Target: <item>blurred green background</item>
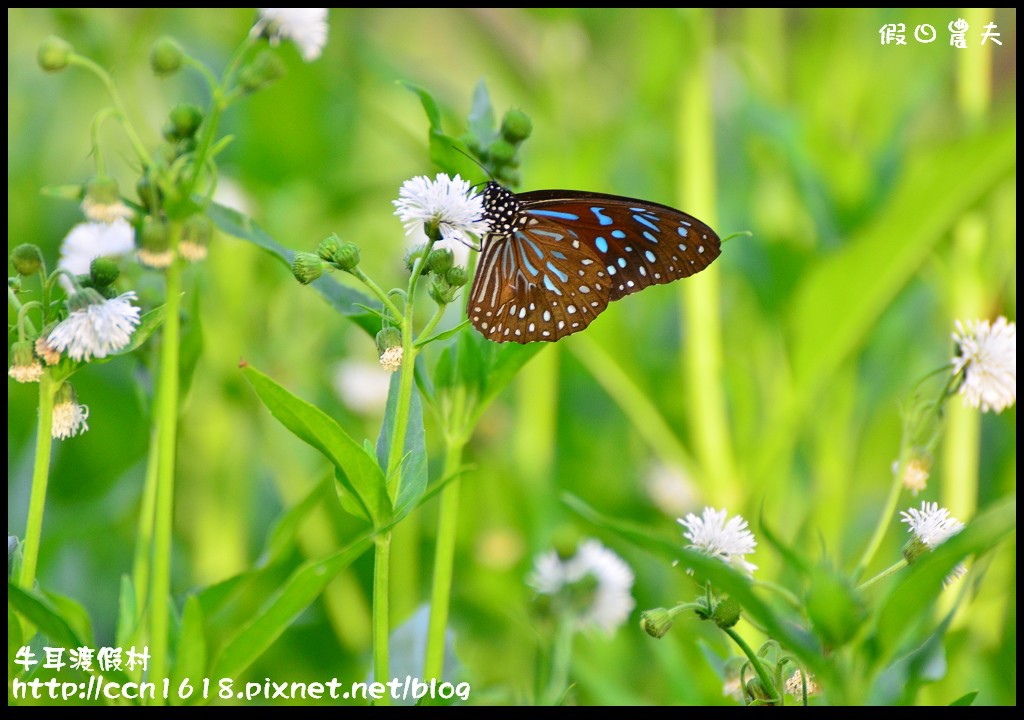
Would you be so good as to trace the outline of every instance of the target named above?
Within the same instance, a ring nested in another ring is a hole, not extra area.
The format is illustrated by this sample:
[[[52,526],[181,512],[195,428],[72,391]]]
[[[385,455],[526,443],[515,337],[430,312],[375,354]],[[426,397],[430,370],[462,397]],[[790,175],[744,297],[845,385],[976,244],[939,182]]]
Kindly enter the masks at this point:
[[[701,428],[688,403],[705,380],[686,372],[682,348],[694,341],[677,286],[659,286],[615,304],[582,335],[545,348],[486,414],[467,453],[452,613],[457,652],[477,702],[527,702],[542,647],[524,579],[536,554],[595,535],[628,560],[636,572],[637,610],[686,600],[694,593],[686,576],[577,518],[559,499],[566,490],[606,513],[672,535],[676,517],[713,502],[745,515],[756,534],[762,520],[807,553],[850,571],[864,547],[886,494],[900,440],[900,406],[919,377],[950,360],[953,319],[1016,317],[1016,11],[896,10],[351,10],[332,10],[324,57],[305,65],[290,44],[280,48],[288,76],[229,111],[222,127],[236,138],[219,161],[243,209],[288,248],[310,250],[330,231],[361,245],[365,268],[384,288],[403,284],[405,237],[390,205],[404,179],[437,171],[426,158],[427,123],[417,99],[399,80],[425,87],[443,104],[450,133],[460,134],[474,86],[484,79],[498,111],[517,106],[533,118],[534,133],[523,149],[523,190],[563,187],[616,193],[668,203],[710,220],[723,236],[748,229],[753,235],[729,241],[713,268],[719,298],[705,310],[720,317],[728,444],[710,464],[693,446]],[[337,392],[342,361],[376,363],[372,342],[258,248],[222,237],[193,276],[189,308],[203,348],[183,409],[177,489],[174,592],[178,598],[258,565],[272,522],[323,478],[328,463],[272,420],[236,369],[242,357],[339,420],[356,437],[376,437],[384,403],[361,410]],[[75,71],[46,76],[34,61],[40,40],[55,33],[112,72],[146,141],[155,143],[169,107],[184,99],[206,104],[203,87],[190,72],[157,80],[147,65],[152,41],[167,33],[219,72],[254,20],[253,10],[8,10],[8,244],[37,243],[51,264],[79,209],[39,193],[44,185],[83,182],[92,175],[88,124],[108,101],[94,77]],[[74,380],[80,400],[91,408],[88,434],[56,445],[40,561],[39,583],[86,605],[101,641],[113,637],[120,577],[129,572],[148,441],[144,366],[126,358],[82,371]],[[578,637],[574,675],[579,703],[729,703],[706,655],[728,649],[707,624],[688,619],[658,642],[628,623],[614,638]],[[1003,544],[945,638],[945,667],[915,700],[941,704],[979,688],[979,704],[1016,703],[1015,541]],[[344,573],[247,674],[258,680],[363,679],[368,662],[371,556]],[[919,498],[940,501],[965,522],[995,499],[1016,492],[1016,409],[981,417],[955,400],[928,490]],[[404,622],[428,595],[436,508],[431,501],[398,529],[395,542],[393,624]],[[34,442],[35,388],[9,382],[9,533],[23,533]],[[294,563],[335,550],[352,523],[328,502],[306,525]],[[103,137],[112,169],[126,189],[135,180],[125,140],[108,123]],[[711,189],[686,186],[685,163],[712,151],[717,181]],[[783,560],[763,542],[752,558],[764,579],[787,580]],[[678,450],[659,441],[653,414],[629,406],[647,397],[678,445],[697,460],[683,469]],[[946,25],[962,15],[972,22],[966,50],[949,47]],[[871,571],[896,562],[904,531],[893,527]],[[878,29],[890,22],[907,24],[907,46],[883,46]],[[702,137],[687,124],[696,103],[709,103],[712,123]],[[708,64],[710,98],[689,84],[699,56]],[[995,21],[1003,44],[980,48],[981,25]],[[937,42],[919,45],[911,30],[922,22],[938,28]],[[622,377],[597,379],[593,357],[611,361]],[[440,447],[428,416],[428,449]]]

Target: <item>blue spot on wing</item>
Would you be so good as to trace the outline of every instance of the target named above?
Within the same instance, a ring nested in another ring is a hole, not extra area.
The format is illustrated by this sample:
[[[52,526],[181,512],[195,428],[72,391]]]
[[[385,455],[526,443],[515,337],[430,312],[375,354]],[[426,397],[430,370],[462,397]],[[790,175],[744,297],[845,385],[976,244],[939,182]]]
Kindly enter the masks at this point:
[[[574,221],[579,220],[579,216],[575,214],[552,210],[533,209],[526,211],[526,214],[530,215],[556,218],[566,220],[570,220]]]
[[[551,280],[549,276],[545,275],[543,281],[546,288],[551,291],[559,295],[562,295],[561,291],[554,284]]]
[[[624,231],[616,229],[611,232],[612,236],[618,239],[626,238],[626,234]]]
[[[538,260],[543,259],[544,253],[540,249],[533,241],[526,237],[522,238],[528,243],[537,256]]]
[[[655,224],[645,217],[641,215],[633,215],[633,219],[638,222],[659,233],[659,228]]]
[[[685,227],[680,226],[677,228],[677,232],[680,236],[684,237],[688,237],[688,231]]]
[[[567,282],[568,278],[568,275],[560,270],[551,262],[547,262],[546,267],[550,270],[563,282]]]
[[[603,253],[608,252],[608,244],[606,239],[602,236],[598,236],[595,240],[595,244],[598,249]]]
[[[644,237],[651,242],[656,244],[658,243],[658,239],[653,236],[650,232],[645,230],[643,233]]]
[[[600,207],[591,207],[590,210],[596,217],[598,221],[601,226],[605,226],[609,225],[613,223],[613,219],[604,214],[604,208]]]

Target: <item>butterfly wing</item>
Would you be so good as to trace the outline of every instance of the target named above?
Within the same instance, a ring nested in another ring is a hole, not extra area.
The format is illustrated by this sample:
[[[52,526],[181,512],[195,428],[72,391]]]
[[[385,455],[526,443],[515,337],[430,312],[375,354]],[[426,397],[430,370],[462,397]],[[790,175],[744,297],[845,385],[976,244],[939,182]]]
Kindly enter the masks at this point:
[[[654,284],[662,284],[694,274],[708,266],[720,253],[720,240],[711,228],[688,214],[660,204],[618,196],[576,191],[545,190],[514,195],[518,210],[507,234],[493,234],[485,239],[468,306],[470,320],[485,337],[500,342],[554,341],[584,329],[609,303]]]

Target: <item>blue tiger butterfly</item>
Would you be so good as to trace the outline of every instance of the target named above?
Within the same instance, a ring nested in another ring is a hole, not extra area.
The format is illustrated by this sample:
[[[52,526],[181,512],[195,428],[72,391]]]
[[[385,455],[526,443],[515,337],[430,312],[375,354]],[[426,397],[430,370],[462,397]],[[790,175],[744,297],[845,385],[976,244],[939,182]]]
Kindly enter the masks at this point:
[[[484,239],[467,307],[471,322],[486,338],[499,342],[553,342],[584,329],[612,302],[652,285],[667,283],[702,271],[720,255],[720,238],[709,226],[684,212],[657,203],[585,191],[542,190],[515,194],[491,180],[483,193],[484,217],[491,227]]]

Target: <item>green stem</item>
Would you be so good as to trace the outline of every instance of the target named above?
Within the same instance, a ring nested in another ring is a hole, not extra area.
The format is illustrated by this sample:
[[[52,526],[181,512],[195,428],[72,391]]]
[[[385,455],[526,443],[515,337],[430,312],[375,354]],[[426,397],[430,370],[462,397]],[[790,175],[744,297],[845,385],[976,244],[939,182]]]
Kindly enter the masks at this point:
[[[700,464],[699,475],[708,478],[708,501],[732,507],[740,495],[736,474],[725,392],[719,265],[677,286],[684,322],[681,372],[687,387],[688,400],[684,406],[689,416],[694,452]],[[716,193],[714,109],[711,67],[714,35],[713,14],[708,10],[694,10],[689,37],[690,58],[684,62],[680,86],[686,90],[678,93],[678,159],[680,195],[679,205],[690,209],[712,227],[716,224]]]
[[[443,680],[445,648],[445,635],[449,613],[458,522],[460,479],[456,478],[449,481],[441,492],[429,619],[423,676],[424,680],[434,679]],[[460,468],[465,441],[461,436],[457,438],[448,437],[442,478],[446,479],[453,476]]]
[[[31,591],[35,582],[51,455],[53,408],[54,395],[60,384],[54,384],[49,371],[43,373],[39,383],[39,401],[37,431],[37,440],[28,514],[22,546],[23,557],[18,585],[27,591]]]
[[[99,138],[100,129],[104,121],[112,115],[116,115],[117,111],[111,108],[106,108],[97,113],[92,122],[91,129],[92,150],[95,160],[98,177],[106,177],[107,171],[105,157]]]
[[[150,579],[155,519],[155,510],[158,480],[159,456],[155,449],[158,441],[158,433],[154,426],[151,436],[151,451],[148,455],[140,510],[135,553],[133,563],[134,588],[136,595],[136,605],[140,621],[145,611],[148,595]],[[141,622],[136,624],[141,628]]]
[[[128,116],[123,102],[110,75],[97,64],[88,58],[77,54],[72,54],[69,58],[69,64],[76,64],[90,71],[100,79],[110,95],[129,140],[144,166],[148,167],[152,162],[149,154],[133,126]]]
[[[904,558],[880,573],[860,584],[857,588],[858,591],[862,591],[881,580],[899,571],[908,566],[908,561]]]
[[[563,614],[559,621],[552,653],[551,677],[543,704],[548,705],[555,705],[564,697],[569,685],[573,641],[575,633],[573,617]]]
[[[373,640],[373,676],[375,681],[385,683],[390,680],[389,659],[389,580],[391,532],[389,531],[377,537],[375,541],[375,549],[372,610],[373,624],[372,634]],[[381,705],[391,705],[390,694],[386,692],[377,703]]]
[[[755,672],[765,691],[769,693],[774,697],[778,697],[778,691],[763,665],[757,655],[736,631],[734,628],[723,628],[724,632],[739,646],[754,668]]]
[[[348,272],[361,281],[380,300],[385,308],[392,314],[394,318],[399,318],[403,316],[403,312],[394,304],[389,295],[382,290],[378,285],[357,266]]]
[[[885,505],[879,516],[879,521],[870,540],[853,573],[852,578],[855,582],[863,575],[881,544],[887,531],[891,520],[895,513],[902,489],[902,476],[906,463],[906,449],[900,455]]]
[[[171,590],[171,567],[179,380],[180,342],[180,300],[182,281],[182,264],[177,259],[166,271],[166,312],[163,330],[156,403],[157,476],[154,515],[153,562],[150,598],[150,645],[151,654],[150,677],[158,679],[166,677],[169,664],[169,638]],[[169,226],[170,250],[176,254],[184,226],[180,221],[170,221]]]

